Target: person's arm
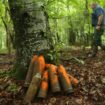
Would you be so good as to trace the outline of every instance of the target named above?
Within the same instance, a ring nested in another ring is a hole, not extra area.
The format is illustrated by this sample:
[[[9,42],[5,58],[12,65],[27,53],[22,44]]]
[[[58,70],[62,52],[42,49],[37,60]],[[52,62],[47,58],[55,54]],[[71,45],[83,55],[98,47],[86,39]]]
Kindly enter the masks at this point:
[[[96,25],[101,26],[102,25],[103,17],[105,16],[101,15],[98,17],[98,24]]]
[[[103,15],[100,15],[98,18],[98,22],[96,28],[98,30],[102,29],[101,28],[102,23],[103,19]]]
[[[96,11],[97,16],[98,18],[98,20],[96,28],[98,30],[102,29],[101,28],[101,27],[103,20],[104,15],[103,14],[103,10],[100,8],[99,7]]]

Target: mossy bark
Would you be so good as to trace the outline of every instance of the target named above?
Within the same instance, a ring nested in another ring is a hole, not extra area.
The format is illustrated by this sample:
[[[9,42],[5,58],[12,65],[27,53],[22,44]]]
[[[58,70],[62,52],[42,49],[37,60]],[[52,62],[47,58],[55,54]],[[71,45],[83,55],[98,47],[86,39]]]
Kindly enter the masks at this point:
[[[48,44],[52,41],[49,41],[51,37],[48,33],[48,21],[47,16],[44,10],[43,1],[39,2],[40,0],[11,0],[7,1],[9,2],[11,17],[13,21],[15,33],[15,39],[16,57],[16,62],[14,66],[15,72],[16,70],[16,75],[20,78],[24,78],[28,69],[29,63],[31,58],[34,53],[39,53],[43,50],[48,50],[50,49],[50,45]]]

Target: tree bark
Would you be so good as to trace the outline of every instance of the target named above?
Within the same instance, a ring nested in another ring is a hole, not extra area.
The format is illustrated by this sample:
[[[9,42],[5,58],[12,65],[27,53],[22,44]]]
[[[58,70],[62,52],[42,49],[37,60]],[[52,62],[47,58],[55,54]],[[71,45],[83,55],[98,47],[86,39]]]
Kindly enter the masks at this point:
[[[15,72],[16,70],[16,75],[20,78],[24,78],[26,74],[29,64],[30,60],[34,53],[35,54],[40,54],[42,50],[48,50],[50,49],[51,41],[50,39],[51,37],[48,33],[47,31],[49,27],[48,26],[48,20],[46,14],[44,10],[44,7],[43,2],[45,1],[33,0],[9,0],[10,11],[11,13],[11,17],[13,21],[15,33],[15,39],[16,57],[16,62],[14,66]]]

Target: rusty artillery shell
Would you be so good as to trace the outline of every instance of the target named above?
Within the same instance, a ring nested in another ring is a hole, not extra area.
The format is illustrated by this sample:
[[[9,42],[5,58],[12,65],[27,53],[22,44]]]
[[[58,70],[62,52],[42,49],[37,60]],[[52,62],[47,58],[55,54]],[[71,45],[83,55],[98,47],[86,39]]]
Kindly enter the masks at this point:
[[[61,84],[63,89],[64,89],[65,93],[67,93],[68,94],[73,92],[73,89],[71,84],[71,80],[69,78],[67,73],[65,69],[62,65],[59,65],[58,68],[58,73]]]
[[[24,86],[25,84],[25,87],[28,87],[31,82],[34,69],[34,65],[35,61],[39,58],[38,57],[37,55],[34,55],[30,63],[28,71],[26,77],[25,82]]]
[[[45,68],[48,69],[51,65],[52,64],[45,64]]]
[[[51,87],[53,93],[60,92],[61,90],[58,78],[57,71],[57,67],[53,65],[49,65],[48,69],[50,81]]]
[[[48,90],[48,71],[46,71],[48,70],[44,71],[42,78],[40,89],[38,95],[39,98],[46,98]]]
[[[37,73],[40,73],[42,75],[43,72],[45,68],[45,61],[44,56],[40,55],[36,61],[35,61],[34,65],[34,69],[33,76]]]
[[[42,74],[38,73],[32,78],[32,80],[26,94],[24,100],[27,104],[28,103],[32,102],[32,101],[36,95],[38,89],[41,81],[41,75]]]
[[[77,86],[79,83],[79,81],[75,78],[69,74],[68,73],[68,77],[71,79],[71,83],[75,86]]]

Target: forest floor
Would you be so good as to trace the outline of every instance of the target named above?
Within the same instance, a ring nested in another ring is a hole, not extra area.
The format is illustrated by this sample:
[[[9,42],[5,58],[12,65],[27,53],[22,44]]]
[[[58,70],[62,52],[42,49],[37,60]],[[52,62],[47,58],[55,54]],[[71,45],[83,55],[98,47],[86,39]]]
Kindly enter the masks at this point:
[[[49,92],[47,99],[44,100],[38,99],[35,100],[32,105],[105,105],[105,52],[100,50],[96,58],[86,58],[87,54],[88,51],[74,50],[72,51],[66,51],[62,54],[65,59],[62,60],[63,65],[67,68],[68,72],[79,80],[80,82],[77,88],[74,89],[74,93],[71,95],[67,96],[62,93],[58,95],[56,94],[50,94]],[[25,90],[23,86],[24,82],[25,81],[19,81],[13,78],[8,77],[8,73],[11,69],[12,68],[14,59],[14,55],[8,56],[10,55],[2,54],[0,56],[0,105],[23,105],[22,101],[25,94]],[[77,61],[73,59],[67,59],[72,56],[76,57],[79,59],[81,59],[82,63]]]

